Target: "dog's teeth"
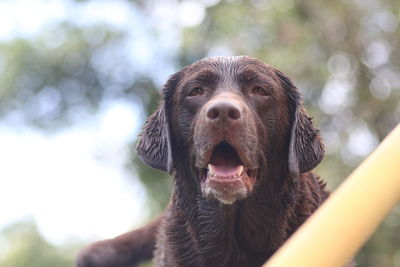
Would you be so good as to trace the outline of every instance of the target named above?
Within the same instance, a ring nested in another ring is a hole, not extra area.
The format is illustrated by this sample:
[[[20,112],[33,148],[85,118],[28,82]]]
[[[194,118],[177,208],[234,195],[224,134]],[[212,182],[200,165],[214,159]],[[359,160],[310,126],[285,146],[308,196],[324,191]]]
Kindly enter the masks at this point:
[[[214,175],[214,173],[213,168],[211,164],[208,164],[208,170],[210,174],[210,175]]]
[[[237,173],[238,176],[241,176],[243,172],[244,168],[241,164],[238,168]]]

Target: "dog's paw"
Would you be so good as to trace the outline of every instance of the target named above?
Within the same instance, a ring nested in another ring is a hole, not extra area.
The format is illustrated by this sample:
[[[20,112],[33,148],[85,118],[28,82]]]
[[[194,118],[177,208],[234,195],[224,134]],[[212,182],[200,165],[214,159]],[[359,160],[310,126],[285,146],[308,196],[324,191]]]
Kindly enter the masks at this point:
[[[108,244],[96,243],[82,250],[78,255],[76,259],[76,267],[110,267],[115,266],[114,260],[117,253],[113,247]]]

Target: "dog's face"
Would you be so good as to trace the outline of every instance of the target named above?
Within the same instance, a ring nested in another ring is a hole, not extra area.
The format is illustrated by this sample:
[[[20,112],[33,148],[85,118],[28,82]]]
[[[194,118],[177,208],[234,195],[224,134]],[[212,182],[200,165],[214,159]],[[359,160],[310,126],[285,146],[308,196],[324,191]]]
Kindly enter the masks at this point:
[[[266,170],[274,164],[284,164],[292,177],[311,169],[323,158],[323,146],[317,131],[302,107],[297,90],[286,76],[259,60],[247,57],[218,57],[198,61],[172,76],[165,86],[163,92],[163,100],[158,110],[148,119],[138,146],[138,154],[144,162],[153,167],[163,170],[184,169],[188,167],[193,175],[194,182],[198,184],[204,197],[218,200],[225,204],[230,204],[251,194],[256,182],[266,176]]]

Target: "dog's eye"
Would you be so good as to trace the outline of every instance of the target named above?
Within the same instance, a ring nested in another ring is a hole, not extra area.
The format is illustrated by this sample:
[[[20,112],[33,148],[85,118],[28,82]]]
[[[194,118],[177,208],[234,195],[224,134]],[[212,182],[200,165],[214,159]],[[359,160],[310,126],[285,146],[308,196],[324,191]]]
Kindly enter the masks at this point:
[[[264,96],[268,96],[268,95],[267,91],[263,88],[259,86],[256,86],[251,89],[251,94],[259,95]]]
[[[189,92],[188,96],[191,97],[202,95],[204,94],[204,90],[200,87],[196,87],[194,88]]]

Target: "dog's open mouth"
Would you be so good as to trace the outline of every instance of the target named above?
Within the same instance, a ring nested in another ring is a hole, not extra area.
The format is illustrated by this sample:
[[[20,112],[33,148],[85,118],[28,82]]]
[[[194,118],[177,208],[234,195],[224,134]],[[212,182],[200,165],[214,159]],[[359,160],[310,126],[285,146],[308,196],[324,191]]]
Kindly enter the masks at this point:
[[[234,148],[228,142],[222,142],[213,148],[207,169],[205,171],[205,179],[202,185],[202,193],[208,198],[214,198],[225,204],[231,204],[237,200],[244,198],[251,192],[256,180],[256,169],[250,169],[245,166]]]

